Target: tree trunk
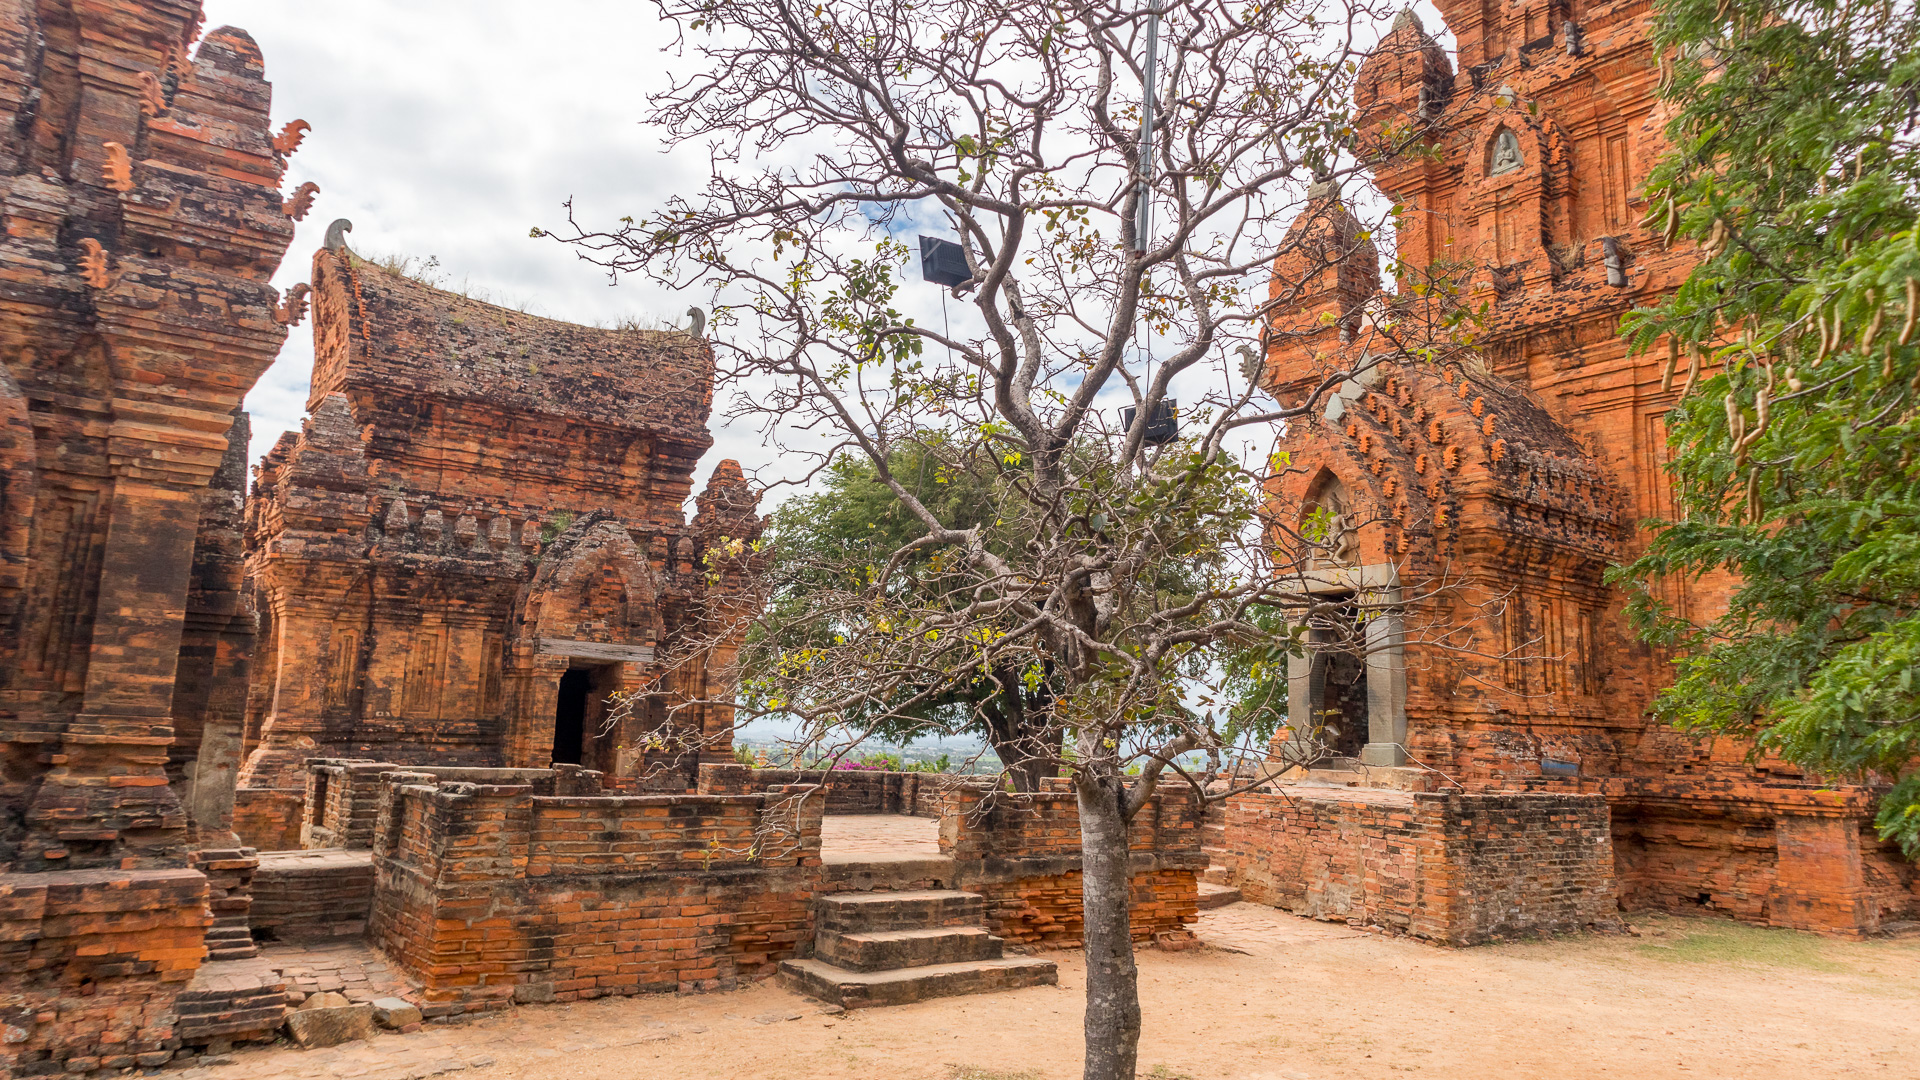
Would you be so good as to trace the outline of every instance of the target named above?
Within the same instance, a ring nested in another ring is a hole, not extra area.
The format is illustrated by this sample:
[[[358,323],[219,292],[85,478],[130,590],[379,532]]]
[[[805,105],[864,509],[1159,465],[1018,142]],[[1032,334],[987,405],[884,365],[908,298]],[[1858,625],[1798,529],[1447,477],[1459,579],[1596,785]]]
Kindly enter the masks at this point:
[[[1085,958],[1087,971],[1084,1080],[1134,1080],[1141,1016],[1130,926],[1130,853],[1123,807],[1124,789],[1118,776],[1097,776],[1081,770],[1075,778],[1082,835],[1082,856]]]
[[[1028,702],[1014,672],[1000,671],[1002,688],[982,711],[986,719],[987,740],[1001,761],[1016,793],[1038,793],[1043,779],[1050,774],[1059,754],[1060,733],[1050,720],[1046,710]]]

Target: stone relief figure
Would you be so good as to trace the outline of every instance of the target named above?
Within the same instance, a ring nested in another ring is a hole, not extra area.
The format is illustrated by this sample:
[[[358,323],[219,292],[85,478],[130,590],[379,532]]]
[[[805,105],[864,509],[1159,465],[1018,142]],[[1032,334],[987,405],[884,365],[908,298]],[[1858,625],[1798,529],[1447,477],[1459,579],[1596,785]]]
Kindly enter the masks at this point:
[[[1511,130],[1502,128],[1495,136],[1489,175],[1499,175],[1522,168],[1524,163],[1518,138]]]
[[[1337,564],[1350,565],[1358,558],[1357,529],[1340,483],[1337,479],[1330,482],[1321,492],[1315,501],[1317,509],[1325,512],[1325,530],[1318,541],[1318,546],[1324,550],[1324,558]]]

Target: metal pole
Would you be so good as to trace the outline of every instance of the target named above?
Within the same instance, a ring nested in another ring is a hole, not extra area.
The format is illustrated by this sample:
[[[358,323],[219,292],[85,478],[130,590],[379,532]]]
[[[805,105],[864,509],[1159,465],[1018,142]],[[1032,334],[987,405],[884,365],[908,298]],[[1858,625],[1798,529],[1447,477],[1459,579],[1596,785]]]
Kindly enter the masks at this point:
[[[1154,113],[1157,94],[1157,33],[1160,13],[1157,8],[1150,8],[1143,68],[1143,94],[1141,132],[1137,166],[1138,182],[1134,245],[1135,252],[1144,252],[1147,248],[1151,222],[1151,196],[1153,172]]]

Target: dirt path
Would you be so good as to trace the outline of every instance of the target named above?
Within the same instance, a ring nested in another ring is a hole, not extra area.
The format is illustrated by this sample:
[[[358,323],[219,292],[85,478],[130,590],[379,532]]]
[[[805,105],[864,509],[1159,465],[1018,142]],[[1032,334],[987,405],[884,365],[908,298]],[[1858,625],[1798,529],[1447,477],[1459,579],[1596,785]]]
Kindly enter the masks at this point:
[[[1784,1080],[1842,1076],[1920,1080],[1920,940],[1848,943],[1709,920],[1636,918],[1643,937],[1588,937],[1452,951],[1372,936],[1242,903],[1206,914],[1197,930],[1210,947],[1186,953],[1143,952],[1141,988],[1146,1018],[1140,1073],[1158,1080],[1328,1080],[1416,1075],[1451,1078],[1724,1078]],[[236,1053],[234,1064],[176,1074],[183,1080],[392,1080],[467,1073],[475,1080],[759,1080],[1070,1080],[1078,1075],[1083,967],[1076,953],[1059,953],[1061,985],[832,1016],[772,984],[710,996],[661,996],[525,1008],[511,1014],[321,1051],[266,1049]]]

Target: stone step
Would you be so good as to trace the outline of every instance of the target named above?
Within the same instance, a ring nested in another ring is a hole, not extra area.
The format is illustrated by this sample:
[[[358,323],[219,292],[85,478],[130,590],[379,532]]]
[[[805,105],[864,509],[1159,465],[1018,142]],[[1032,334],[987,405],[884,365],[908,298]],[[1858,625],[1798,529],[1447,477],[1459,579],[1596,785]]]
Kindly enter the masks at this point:
[[[848,1009],[905,1004],[931,998],[990,992],[1037,985],[1055,985],[1059,979],[1055,962],[1033,957],[1009,957],[998,959],[943,964],[879,972],[851,972],[816,959],[788,960],[780,965],[782,983],[797,991]]]
[[[863,933],[975,925],[984,921],[984,900],[979,894],[947,890],[912,890],[908,891],[838,893],[817,897],[815,902],[816,932]]]
[[[909,930],[845,933],[830,931],[816,935],[815,958],[851,972],[870,972],[1001,958],[1003,941],[980,927],[936,927]]]
[[[1238,902],[1243,899],[1240,890],[1224,884],[1218,884],[1202,880],[1198,886],[1198,908],[1205,910],[1222,907]]]
[[[1211,865],[1199,875],[1199,881],[1205,884],[1209,884],[1226,886],[1232,884],[1229,868],[1219,864]]]

